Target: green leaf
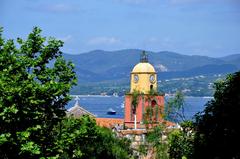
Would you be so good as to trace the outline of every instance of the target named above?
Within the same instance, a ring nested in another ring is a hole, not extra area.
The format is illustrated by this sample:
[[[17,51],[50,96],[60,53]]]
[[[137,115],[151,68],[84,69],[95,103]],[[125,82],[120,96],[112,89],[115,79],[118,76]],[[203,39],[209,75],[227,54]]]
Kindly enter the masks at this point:
[[[10,140],[8,138],[12,135],[9,133],[4,133],[6,134],[1,134],[0,137],[0,145],[4,144],[6,142]]]
[[[32,154],[40,154],[41,153],[40,150],[39,146],[34,143],[35,142],[29,141],[31,142],[28,142],[24,144],[21,145],[21,150],[20,154],[26,152],[30,152]]]

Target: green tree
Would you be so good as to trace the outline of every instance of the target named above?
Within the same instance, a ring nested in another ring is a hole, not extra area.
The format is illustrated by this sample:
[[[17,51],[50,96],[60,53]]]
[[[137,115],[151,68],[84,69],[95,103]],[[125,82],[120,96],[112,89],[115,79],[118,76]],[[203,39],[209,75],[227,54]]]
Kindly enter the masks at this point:
[[[85,158],[92,159],[100,159],[104,158],[113,159],[117,158],[118,159],[130,159],[133,153],[131,148],[130,150],[130,140],[123,138],[117,138],[115,134],[109,129],[97,126],[95,120],[88,116],[84,116],[79,119],[69,118],[64,119],[62,123],[57,126],[55,130],[56,143],[55,144],[56,151],[59,152],[59,158],[66,158],[73,159],[71,158],[87,159]]]
[[[147,133],[146,138],[148,145],[148,150],[151,149],[153,149],[153,152],[154,158],[159,159],[167,159],[169,158],[168,153],[168,145],[165,138],[166,138],[166,129],[165,125],[161,124],[161,125],[156,126],[151,130]]]
[[[38,158],[42,156],[46,157],[55,155],[53,147],[54,139],[53,130],[55,125],[59,123],[65,115],[65,106],[70,99],[70,97],[68,93],[73,85],[76,84],[76,78],[73,69],[73,64],[64,60],[60,49],[63,45],[62,41],[51,38],[46,39],[40,35],[41,31],[39,28],[35,27],[26,40],[18,38],[17,41],[17,48],[13,40],[4,40],[2,36],[2,28],[0,31],[0,110],[0,158]]]
[[[240,71],[230,75],[223,81],[215,82],[215,88],[214,99],[207,103],[204,111],[200,113],[196,116],[196,126],[195,149],[195,158],[204,158],[208,159],[213,158],[224,159],[228,158],[231,159],[236,158],[234,159],[240,158],[240,153],[239,149],[240,137],[239,117],[240,111]]]
[[[136,114],[137,116],[136,112],[139,100],[139,98],[141,94],[139,91],[135,90],[134,90],[132,94],[131,93],[132,97],[131,107],[132,111],[131,109],[133,116],[134,114],[134,129],[138,128],[137,127],[137,120],[136,122],[137,119]]]
[[[168,142],[169,150],[168,150],[170,158],[174,159],[189,158],[189,159],[193,158],[194,142],[194,134],[195,134],[193,122],[191,121],[185,121],[181,123],[181,128],[183,129],[174,129],[169,133],[168,138]]]
[[[166,104],[165,109],[165,118],[168,120],[176,122],[181,122],[186,120],[185,116],[184,105],[185,107],[185,102],[183,93],[181,91],[177,91],[174,97],[169,99]]]

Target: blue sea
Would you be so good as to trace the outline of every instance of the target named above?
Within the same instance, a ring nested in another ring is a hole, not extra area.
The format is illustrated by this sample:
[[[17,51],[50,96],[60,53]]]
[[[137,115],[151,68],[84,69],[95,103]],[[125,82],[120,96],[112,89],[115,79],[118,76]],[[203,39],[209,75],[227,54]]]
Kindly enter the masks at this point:
[[[79,102],[81,106],[82,107],[92,113],[98,117],[105,118],[124,118],[124,97],[106,96],[97,96],[79,95]],[[187,119],[191,119],[197,112],[205,110],[204,109],[205,105],[208,101],[212,99],[212,97],[185,97],[185,108],[184,106],[185,111],[185,115]],[[74,97],[73,96],[73,100],[70,101],[66,107],[68,109],[74,105],[76,101]],[[117,112],[115,115],[109,115],[108,116],[107,111],[111,108]],[[170,97],[165,97],[165,103],[169,98]]]

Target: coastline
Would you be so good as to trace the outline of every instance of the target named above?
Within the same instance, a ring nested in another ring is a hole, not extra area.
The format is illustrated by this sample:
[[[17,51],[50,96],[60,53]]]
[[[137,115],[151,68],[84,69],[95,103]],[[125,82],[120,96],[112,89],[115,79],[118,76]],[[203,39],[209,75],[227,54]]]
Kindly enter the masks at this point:
[[[121,96],[107,95],[88,95],[90,94],[86,95],[80,95],[72,94],[69,96],[74,97],[78,97],[76,96],[81,97],[123,97],[125,96]],[[183,96],[186,98],[209,98],[213,99],[215,97],[211,96]],[[167,97],[173,97],[176,95],[172,94],[171,95],[167,94],[167,95],[164,96]]]

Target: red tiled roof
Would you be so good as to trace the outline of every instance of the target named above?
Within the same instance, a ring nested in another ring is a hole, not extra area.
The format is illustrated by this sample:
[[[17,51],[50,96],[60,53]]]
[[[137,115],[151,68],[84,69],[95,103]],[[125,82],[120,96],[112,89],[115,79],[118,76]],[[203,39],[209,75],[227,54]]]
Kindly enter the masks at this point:
[[[113,127],[118,124],[121,125],[123,125],[124,121],[124,119],[116,118],[96,118],[96,121],[97,125],[104,127],[112,128]]]
[[[176,126],[176,123],[170,121],[164,120],[162,123],[166,125],[168,127],[172,126]]]
[[[123,125],[124,123],[124,119],[118,118],[95,118],[96,120],[97,125],[104,127],[111,128],[115,127],[113,126],[120,124],[118,125]],[[168,127],[177,125],[174,123],[169,121],[163,120],[164,121],[160,122],[164,124]],[[133,127],[133,124],[132,125]]]

